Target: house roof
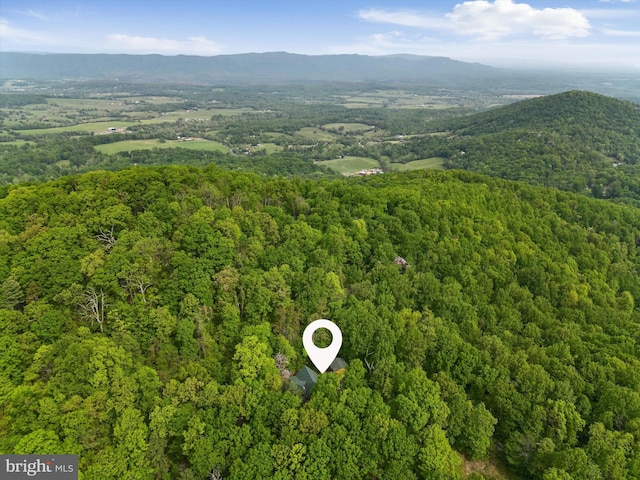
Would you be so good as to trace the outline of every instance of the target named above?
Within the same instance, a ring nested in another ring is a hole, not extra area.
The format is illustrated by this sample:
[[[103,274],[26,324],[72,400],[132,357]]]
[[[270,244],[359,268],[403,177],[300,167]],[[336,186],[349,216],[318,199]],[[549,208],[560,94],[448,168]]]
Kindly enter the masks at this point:
[[[346,361],[340,357],[336,357],[329,367],[331,371],[337,371],[347,367],[348,365]]]
[[[293,377],[296,378],[303,382],[306,385],[313,386],[317,381],[317,374],[310,368],[305,366]]]
[[[317,374],[313,370],[306,366],[305,366],[294,376],[290,377],[291,382],[292,382],[299,388],[303,391],[305,398],[309,398],[311,390],[317,381]]]

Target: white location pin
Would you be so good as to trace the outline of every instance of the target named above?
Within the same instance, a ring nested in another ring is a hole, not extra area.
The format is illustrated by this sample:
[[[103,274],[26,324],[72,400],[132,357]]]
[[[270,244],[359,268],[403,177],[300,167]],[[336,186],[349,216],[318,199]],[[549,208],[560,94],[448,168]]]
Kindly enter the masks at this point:
[[[341,331],[337,325],[329,320],[325,319],[320,319],[314,321],[307,326],[303,334],[303,345],[309,357],[320,373],[324,373],[326,371],[337,356],[341,347],[342,341],[342,335]],[[320,328],[325,328],[331,332],[332,336],[332,342],[328,347],[322,348],[317,347],[313,342],[313,333]]]

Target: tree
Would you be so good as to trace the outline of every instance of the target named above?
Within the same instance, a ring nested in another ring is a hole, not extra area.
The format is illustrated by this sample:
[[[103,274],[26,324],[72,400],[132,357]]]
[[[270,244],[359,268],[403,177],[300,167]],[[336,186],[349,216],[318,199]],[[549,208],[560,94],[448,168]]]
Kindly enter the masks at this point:
[[[461,477],[459,470],[461,464],[461,460],[453,450],[447,441],[445,434],[438,425],[428,425],[422,433],[423,440],[423,444],[418,454],[418,471],[422,474],[423,478],[436,479],[455,479]]]
[[[24,293],[20,285],[16,279],[8,276],[0,286],[0,309],[13,309],[24,301]]]
[[[469,454],[471,458],[476,459],[485,458],[492,443],[494,428],[498,420],[485,408],[483,402],[473,408],[463,428],[460,440],[461,445]]]
[[[106,319],[105,312],[107,305],[105,292],[101,289],[97,292],[94,287],[90,287],[83,293],[81,302],[78,306],[80,309],[83,317],[90,320],[93,325],[94,320],[99,326],[100,332],[104,332],[104,324]]]

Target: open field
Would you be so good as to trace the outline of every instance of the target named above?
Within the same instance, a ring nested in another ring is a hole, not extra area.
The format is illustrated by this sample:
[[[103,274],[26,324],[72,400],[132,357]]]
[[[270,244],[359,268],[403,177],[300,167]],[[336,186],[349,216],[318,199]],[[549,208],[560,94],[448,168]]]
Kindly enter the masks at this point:
[[[206,140],[180,141],[169,141],[162,143],[157,139],[149,140],[129,140],[95,146],[94,148],[101,152],[109,154],[114,154],[122,152],[158,148],[185,148],[195,150],[202,150],[228,152],[228,148],[218,142]]]
[[[4,116],[4,126],[13,129],[22,129],[31,125],[38,124],[49,125],[53,128],[102,121],[120,121],[132,118],[148,118],[158,114],[154,112],[139,111],[155,103],[146,100],[134,101],[127,99],[71,98],[52,97],[45,99],[47,103],[26,105],[19,108],[4,108],[0,109]],[[179,101],[179,99],[162,98],[163,102],[171,101]]]
[[[443,169],[443,163],[445,159],[440,157],[433,157],[431,158],[423,159],[410,162],[406,163],[391,163],[390,165],[394,170],[401,171],[405,171],[423,169]]]
[[[325,130],[342,132],[356,134],[360,133],[364,133],[371,130],[375,128],[374,126],[368,125],[361,123],[331,123],[321,126]]]
[[[218,109],[181,110],[159,114],[150,119],[142,120],[141,124],[155,124],[169,122],[175,122],[181,119],[185,121],[206,121],[217,115],[225,117],[240,115],[246,113],[251,113],[255,110],[248,108],[243,108],[231,109],[221,108]]]
[[[25,130],[16,130],[17,133],[21,133],[25,135],[44,135],[52,133],[86,132],[99,133],[108,133],[109,128],[124,128],[131,127],[135,125],[153,125],[161,123],[174,123],[180,120],[188,122],[208,121],[212,116],[219,115],[227,117],[254,111],[252,109],[242,108],[234,108],[232,109],[222,109],[200,110],[193,111],[187,110],[181,110],[164,114],[160,114],[151,112],[131,112],[132,116],[148,116],[153,115],[153,117],[140,120],[125,121],[119,120],[109,120],[109,117],[98,117],[94,118],[95,121],[62,127],[42,128],[37,128]],[[15,129],[16,125],[10,125]]]
[[[108,133],[108,128],[125,128],[136,124],[136,122],[110,121],[106,121],[102,122],[96,122],[84,123],[70,126],[49,128],[22,130],[16,132],[26,135],[41,135],[58,133],[81,132]]]
[[[304,127],[295,133],[296,136],[299,136],[312,141],[324,141],[328,142],[333,141],[336,137],[336,135],[325,131],[321,129],[313,127]]]
[[[123,100],[114,100],[87,98],[59,98],[48,98],[47,103],[50,107],[77,111],[78,110],[83,109],[107,112],[122,112],[120,111],[131,109],[135,104],[132,105],[124,102]]]
[[[380,166],[377,160],[364,157],[347,157],[339,159],[317,162],[319,164],[327,167],[341,174],[349,174],[357,172],[364,169],[379,168]]]
[[[344,106],[348,108],[370,108],[374,107],[395,108],[397,109],[408,108],[443,109],[459,107],[459,100],[453,98],[445,95],[440,96],[430,95],[422,95],[398,90],[388,91],[381,91],[372,92],[356,92],[352,95],[341,95],[335,97],[342,99]]]
[[[33,144],[33,142],[22,140],[12,140],[14,141],[0,142],[0,146],[8,145],[21,146],[27,144]]]
[[[279,152],[283,150],[283,147],[275,144],[273,143],[262,143],[250,149],[253,151],[265,150],[266,154],[269,155]]]

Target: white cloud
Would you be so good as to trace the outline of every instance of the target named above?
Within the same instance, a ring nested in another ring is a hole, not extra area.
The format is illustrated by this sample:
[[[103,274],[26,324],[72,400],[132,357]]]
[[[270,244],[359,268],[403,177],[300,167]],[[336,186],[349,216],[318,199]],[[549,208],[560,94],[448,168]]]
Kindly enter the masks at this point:
[[[624,37],[640,37],[640,31],[619,30],[613,29],[603,29],[602,32],[607,35],[613,36]]]
[[[600,9],[583,9],[579,11],[586,17],[592,19],[606,20],[623,19],[627,19],[640,16],[640,10],[628,8],[602,8]]]
[[[531,33],[544,38],[555,39],[588,36],[590,25],[586,17],[576,10],[571,8],[552,8],[536,9],[525,3],[518,4],[510,0],[496,0],[492,3],[484,0],[477,0],[462,3],[455,6],[453,12],[446,15],[456,26],[460,33],[467,32],[485,38],[496,39],[520,33]]]
[[[220,53],[221,49],[218,44],[204,37],[190,37],[185,40],[179,40],[164,38],[135,36],[123,34],[111,34],[107,36],[108,43],[113,47],[123,49],[128,52],[144,53],[185,54],[209,55]]]
[[[376,9],[364,10],[359,12],[358,17],[364,20],[377,23],[388,23],[403,26],[423,28],[446,28],[448,22],[444,18],[424,16],[414,11],[391,11]]]
[[[640,70],[640,60],[636,44],[603,43],[595,41],[587,43],[566,41],[527,39],[515,39],[511,41],[461,42],[450,39],[438,39],[417,35],[399,35],[395,32],[384,34],[378,34],[362,38],[349,45],[337,45],[330,49],[329,53],[352,53],[372,55],[380,55],[395,54],[399,52],[421,55],[450,57],[462,61],[477,62],[500,67],[548,68],[553,67],[582,67],[586,68],[609,67]]]
[[[528,34],[547,39],[559,39],[588,36],[591,26],[586,16],[572,8],[551,8],[537,9],[525,3],[515,3],[511,0],[474,0],[455,5],[453,11],[442,16],[432,16],[411,11],[386,11],[374,9],[359,12],[359,17],[363,20],[380,23],[386,23],[426,29],[440,29],[449,30],[461,35],[468,35],[484,40],[494,40],[517,35]]]
[[[48,17],[44,14],[31,9],[28,10],[23,12],[19,12],[27,16],[35,18],[39,20],[48,20]]]
[[[36,32],[15,27],[8,21],[6,19],[0,18],[0,39],[11,43],[24,44],[46,43],[50,43],[48,38],[45,36]]]
[[[49,20],[48,16],[40,12],[36,11],[32,9],[27,9],[29,10],[9,10],[8,12],[12,13],[13,14],[35,18],[39,20],[43,20],[44,21]]]
[[[328,53],[339,54],[346,53],[353,53],[371,55],[382,55],[398,53],[398,52],[430,55],[429,49],[437,45],[438,40],[420,35],[407,35],[401,32],[395,31],[384,33],[376,33],[361,39],[349,45],[336,45],[328,48]]]

